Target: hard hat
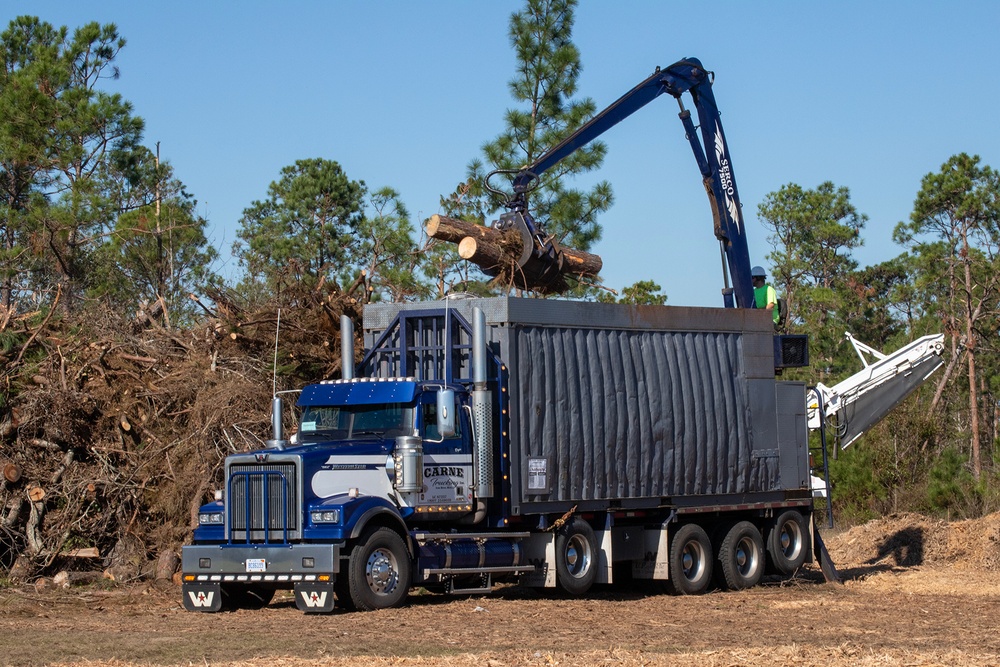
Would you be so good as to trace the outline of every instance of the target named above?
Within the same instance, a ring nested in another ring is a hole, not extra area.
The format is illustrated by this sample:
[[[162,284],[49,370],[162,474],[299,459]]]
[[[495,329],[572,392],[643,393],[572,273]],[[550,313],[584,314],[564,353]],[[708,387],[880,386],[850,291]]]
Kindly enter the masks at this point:
[[[751,270],[751,277],[766,277],[766,272],[764,268],[760,266],[754,266]]]

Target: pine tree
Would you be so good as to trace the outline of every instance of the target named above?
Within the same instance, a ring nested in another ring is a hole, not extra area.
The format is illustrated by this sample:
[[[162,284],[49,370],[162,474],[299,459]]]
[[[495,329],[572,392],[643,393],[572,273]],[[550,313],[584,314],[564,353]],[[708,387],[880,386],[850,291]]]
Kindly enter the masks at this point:
[[[590,118],[595,113],[595,104],[588,98],[573,100],[582,66],[579,51],[571,40],[576,0],[528,0],[524,9],[511,16],[509,34],[517,65],[516,77],[509,82],[509,89],[515,101],[524,107],[506,110],[506,130],[482,148],[486,161],[493,169],[514,170],[531,163]],[[594,141],[574,153],[544,175],[529,198],[531,213],[536,222],[566,245],[586,251],[602,236],[597,216],[611,207],[613,198],[611,185],[602,181],[587,191],[568,187],[565,183],[574,176],[598,168],[604,159],[606,148],[604,142]],[[469,167],[469,178],[479,180],[485,178],[482,163],[474,162]],[[493,197],[490,201],[489,212],[496,212],[504,203]]]
[[[357,232],[363,220],[363,207],[366,188],[364,182],[350,180],[339,164],[333,161],[318,158],[298,161],[282,169],[280,179],[269,186],[267,199],[253,202],[243,213],[233,251],[246,272],[242,288],[250,295],[262,289],[278,293],[292,284],[313,287],[323,280],[335,280],[349,257],[353,257],[359,242]]]
[[[88,281],[94,250],[101,238],[114,224],[122,208],[106,186],[112,164],[128,164],[131,155],[138,151],[144,123],[120,95],[106,93],[97,87],[102,78],[119,76],[115,60],[125,43],[114,24],[90,23],[72,32],[64,27],[57,29],[35,17],[23,16],[14,19],[0,36],[0,115],[5,120],[0,128],[0,217],[3,223],[3,247],[0,254],[3,305],[9,309],[22,297],[37,303],[47,301],[57,282],[65,295],[62,304],[74,309]]]

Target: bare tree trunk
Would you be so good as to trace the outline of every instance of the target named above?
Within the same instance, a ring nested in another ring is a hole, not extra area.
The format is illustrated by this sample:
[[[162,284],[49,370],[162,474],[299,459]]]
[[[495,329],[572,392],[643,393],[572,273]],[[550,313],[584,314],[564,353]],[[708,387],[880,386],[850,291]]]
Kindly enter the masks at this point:
[[[980,447],[981,449],[979,414],[979,388],[976,379],[976,355],[977,341],[974,322],[978,315],[979,309],[975,315],[972,307],[973,291],[973,285],[971,272],[970,255],[967,231],[963,229],[962,239],[966,305],[965,312],[965,332],[968,349],[968,372],[971,432],[971,451],[974,479],[979,482],[982,469]]]

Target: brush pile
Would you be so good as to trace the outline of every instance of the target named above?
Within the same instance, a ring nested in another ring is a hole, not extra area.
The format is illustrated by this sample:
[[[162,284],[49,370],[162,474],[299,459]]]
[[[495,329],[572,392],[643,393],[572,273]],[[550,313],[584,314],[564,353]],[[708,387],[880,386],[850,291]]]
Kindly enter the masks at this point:
[[[0,321],[0,361],[3,367],[0,425],[0,577],[27,580],[61,571],[96,572],[116,580],[172,576],[179,550],[197,519],[197,510],[221,484],[221,465],[227,454],[258,448],[268,436],[279,304],[281,323],[276,366],[279,391],[340,374],[339,332],[341,314],[361,322],[357,285],[345,291],[324,287],[292,295],[251,313],[231,294],[213,293],[204,319],[185,329],[167,326],[162,307],[156,303],[128,317],[95,308],[79,314],[7,316]]]

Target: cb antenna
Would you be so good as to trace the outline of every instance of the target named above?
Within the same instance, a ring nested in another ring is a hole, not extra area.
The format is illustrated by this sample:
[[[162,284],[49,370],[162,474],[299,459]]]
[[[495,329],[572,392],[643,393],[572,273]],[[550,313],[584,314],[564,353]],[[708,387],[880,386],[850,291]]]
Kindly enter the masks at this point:
[[[275,340],[273,362],[272,379],[273,377],[272,388],[272,395],[277,396],[276,381],[276,373],[280,324],[280,319],[281,309],[278,307],[277,314],[277,318]]]

